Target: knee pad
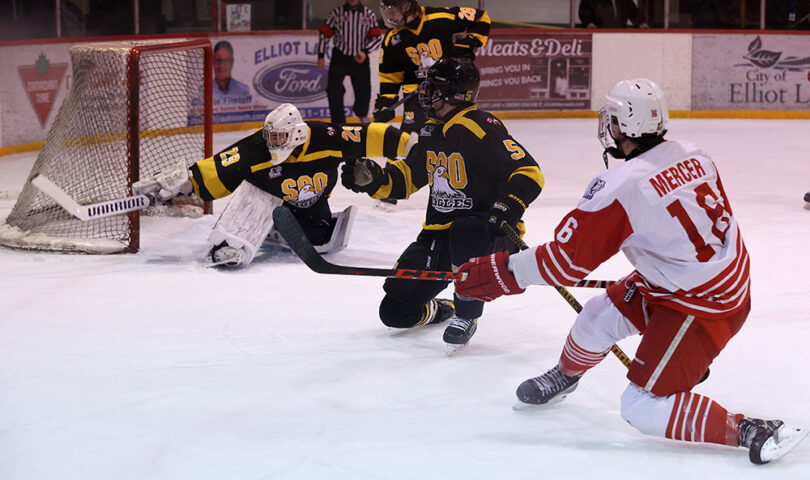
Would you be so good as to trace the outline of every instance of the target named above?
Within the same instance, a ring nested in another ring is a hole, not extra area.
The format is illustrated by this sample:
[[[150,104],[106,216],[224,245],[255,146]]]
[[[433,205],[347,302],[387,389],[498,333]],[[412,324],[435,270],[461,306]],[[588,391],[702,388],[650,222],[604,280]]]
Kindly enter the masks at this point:
[[[621,414],[623,419],[642,433],[649,435],[664,437],[676,396],[659,397],[632,383],[630,383],[621,396]]]
[[[422,305],[415,306],[411,304],[400,301],[387,294],[381,302],[379,309],[380,318],[383,324],[389,327],[396,328],[409,328],[417,324],[421,317]]]

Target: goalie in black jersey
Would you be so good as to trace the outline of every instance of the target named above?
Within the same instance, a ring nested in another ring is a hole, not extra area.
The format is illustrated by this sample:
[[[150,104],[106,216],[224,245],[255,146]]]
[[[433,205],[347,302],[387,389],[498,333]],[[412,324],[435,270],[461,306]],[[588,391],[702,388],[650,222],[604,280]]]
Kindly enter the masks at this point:
[[[430,189],[430,198],[422,231],[398,259],[397,268],[444,270],[458,267],[470,258],[503,250],[516,251],[515,245],[504,235],[500,225],[505,222],[519,231],[524,231],[521,218],[528,205],[539,195],[544,184],[544,178],[535,160],[509,133],[500,120],[488,113],[477,109],[474,103],[479,89],[479,71],[469,59],[446,58],[440,60],[428,70],[427,77],[420,87],[419,99],[429,120],[415,145],[404,160],[391,161],[383,168],[368,159],[345,162],[341,176],[343,185],[356,192],[364,192],[375,198],[405,199],[427,184]],[[456,296],[454,302],[434,299],[449,282],[387,279],[384,285],[385,294],[379,309],[381,319],[387,326],[405,328],[452,319],[444,334],[450,353],[467,343],[476,330],[477,322],[483,310],[483,302]]]
[[[335,252],[345,248],[353,219],[354,207],[350,207],[337,214],[332,214],[327,200],[338,179],[338,166],[344,159],[365,156],[404,157],[416,138],[383,123],[373,123],[361,126],[338,125],[315,121],[304,121],[296,107],[290,104],[282,104],[267,115],[262,128],[216,154],[197,162],[188,168],[182,167],[144,179],[133,185],[134,192],[150,195],[163,203],[180,194],[195,193],[204,200],[212,200],[231,195],[231,199],[217,221],[208,239],[211,247],[208,257],[211,266],[238,266],[250,263],[265,240],[282,245],[287,245],[273,228],[272,211],[283,204],[290,208],[309,239],[320,253]]]

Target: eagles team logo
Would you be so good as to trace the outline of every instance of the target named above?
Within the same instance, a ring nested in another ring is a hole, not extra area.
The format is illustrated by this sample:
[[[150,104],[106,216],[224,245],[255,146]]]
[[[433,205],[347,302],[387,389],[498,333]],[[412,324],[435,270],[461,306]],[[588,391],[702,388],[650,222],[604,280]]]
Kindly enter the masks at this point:
[[[453,188],[450,184],[450,178],[446,168],[442,166],[437,166],[432,174],[431,197],[431,205],[439,212],[446,213],[460,209],[466,209],[468,210],[472,208],[472,199],[467,197],[464,192]]]
[[[590,200],[599,190],[603,189],[606,183],[601,179],[597,177],[591,184],[587,190],[583,197]]]

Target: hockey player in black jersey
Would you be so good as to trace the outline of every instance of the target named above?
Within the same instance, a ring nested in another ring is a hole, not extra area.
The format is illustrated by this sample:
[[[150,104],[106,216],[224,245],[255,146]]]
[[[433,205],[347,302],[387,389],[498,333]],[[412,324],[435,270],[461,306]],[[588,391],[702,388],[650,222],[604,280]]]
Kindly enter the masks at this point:
[[[380,91],[375,101],[373,119],[379,122],[389,122],[395,117],[392,107],[396,102],[401,89],[404,96],[415,92],[425,71],[438,59],[451,56],[473,59],[475,48],[486,44],[491,24],[488,14],[483,10],[466,7],[437,8],[420,6],[416,0],[381,0],[380,7],[381,16],[386,26],[391,29],[384,38],[380,54],[379,74]],[[401,130],[408,132],[419,132],[427,119],[420,106],[416,94],[405,102]],[[397,200],[385,199],[385,203],[395,204]]]
[[[231,195],[231,199],[217,221],[208,240],[212,245],[208,256],[210,265],[236,266],[250,263],[265,240],[284,245],[283,240],[272,228],[272,211],[283,203],[294,213],[310,241],[323,253],[334,252],[345,248],[351,226],[354,206],[333,216],[327,200],[338,179],[338,166],[344,159],[364,156],[403,157],[414,143],[409,141],[411,136],[385,124],[373,123],[362,126],[338,125],[315,121],[303,121],[297,107],[284,103],[268,114],[262,128],[216,154],[197,162],[187,169],[182,167],[141,180],[133,186],[133,190],[166,201],[180,194],[196,193],[204,200],[212,200]]]
[[[488,14],[483,10],[465,7],[436,8],[420,6],[416,0],[381,0],[381,15],[387,27],[392,29],[384,37],[379,66],[380,92],[375,102],[374,121],[389,122],[394,116],[393,110],[387,108],[396,102],[400,89],[404,95],[414,92],[419,84],[418,72],[423,62],[432,62],[447,56],[474,59],[474,49],[486,44],[491,24]],[[403,121],[400,129],[410,132],[420,130],[426,119],[419,105],[417,95],[405,103]]]
[[[478,70],[470,60],[445,57],[428,69],[427,77],[420,87],[419,99],[429,120],[420,133],[419,140],[404,160],[391,161],[383,168],[367,159],[345,162],[341,176],[343,185],[356,192],[364,192],[375,198],[405,199],[427,184],[430,189],[430,198],[422,231],[398,259],[397,268],[445,270],[459,266],[472,256],[481,256],[504,249],[514,251],[515,245],[504,236],[500,227],[504,221],[519,231],[524,231],[521,218],[528,205],[539,195],[544,184],[544,178],[535,160],[508,132],[500,120],[488,113],[477,109],[475,103],[480,81]],[[382,322],[390,327],[407,328],[445,320],[453,313],[448,301],[434,299],[447,286],[447,282],[386,279],[384,286],[385,294],[379,309]],[[483,302],[455,296],[455,315],[443,335],[451,353],[467,343],[476,330],[478,320],[483,310]]]

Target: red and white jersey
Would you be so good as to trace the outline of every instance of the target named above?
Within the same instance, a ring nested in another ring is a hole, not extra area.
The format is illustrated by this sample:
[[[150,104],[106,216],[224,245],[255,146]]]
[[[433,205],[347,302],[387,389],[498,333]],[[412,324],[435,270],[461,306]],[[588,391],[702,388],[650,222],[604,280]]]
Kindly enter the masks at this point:
[[[715,165],[707,155],[690,142],[666,141],[639,156],[610,168],[592,180],[577,208],[565,216],[555,231],[555,240],[512,256],[510,266],[521,286],[531,284],[572,285],[620,250],[625,254],[636,270],[630,277],[648,302],[664,305],[678,311],[704,318],[725,317],[735,312],[749,298],[749,258]]]

